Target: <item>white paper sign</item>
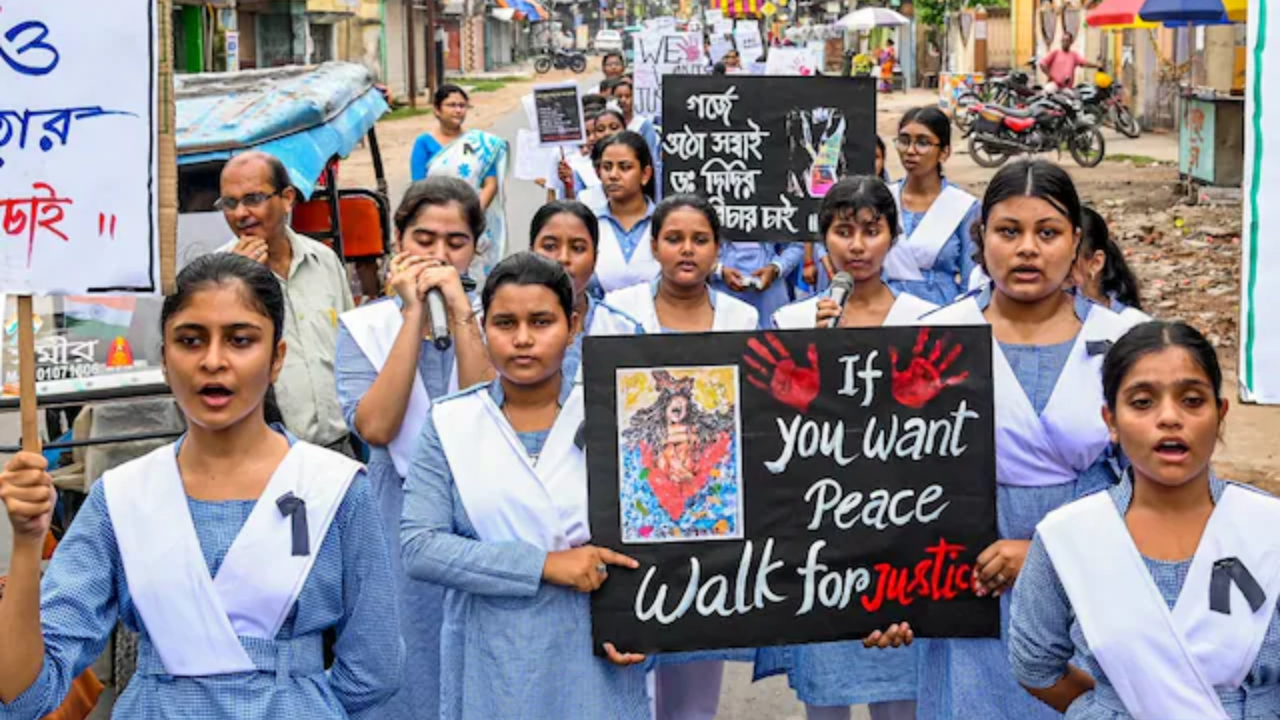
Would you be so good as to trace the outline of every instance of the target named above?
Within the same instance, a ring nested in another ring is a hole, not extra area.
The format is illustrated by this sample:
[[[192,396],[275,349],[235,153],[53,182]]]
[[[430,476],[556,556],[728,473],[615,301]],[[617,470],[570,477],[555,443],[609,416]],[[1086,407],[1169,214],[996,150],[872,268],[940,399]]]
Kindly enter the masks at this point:
[[[675,32],[677,22],[675,17],[669,16],[664,16],[662,17],[656,18],[654,25],[655,28],[662,32]]]
[[[543,147],[540,143],[539,135],[535,130],[519,129],[517,135],[517,149],[514,176],[519,179],[531,181],[542,179],[547,180],[550,169],[554,168],[561,152],[558,147]]]
[[[11,293],[68,294],[98,291],[154,293],[160,290],[160,251],[158,166],[157,29],[153,20],[154,0],[115,0],[106,13],[100,0],[5,0],[0,19],[0,211],[0,287]]]
[[[816,67],[813,57],[808,48],[788,47],[772,47],[769,53],[766,65],[766,74],[773,76],[811,76],[815,74]]]
[[[717,25],[725,19],[722,10],[717,8],[714,8],[705,10],[705,21],[709,24],[713,26]]]
[[[661,76],[671,74],[707,74],[708,68],[701,33],[639,33],[635,37],[634,113],[654,118],[661,113]]]
[[[734,32],[734,39],[741,58],[744,63],[751,63],[759,59],[764,54],[763,41],[758,26],[754,24],[744,24],[740,22]]]
[[[724,36],[713,36],[710,41],[710,57],[713,62],[718,62],[727,54],[735,49],[733,41],[729,38]]]

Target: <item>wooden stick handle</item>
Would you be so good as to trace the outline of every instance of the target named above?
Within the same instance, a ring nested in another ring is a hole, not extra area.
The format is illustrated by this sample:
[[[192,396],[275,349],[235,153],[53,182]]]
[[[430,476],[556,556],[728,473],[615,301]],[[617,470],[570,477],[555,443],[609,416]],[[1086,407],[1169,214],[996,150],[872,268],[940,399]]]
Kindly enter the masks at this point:
[[[40,452],[42,445],[39,428],[36,388],[36,362],[34,328],[33,298],[29,294],[18,297],[20,408],[22,445],[24,452]]]

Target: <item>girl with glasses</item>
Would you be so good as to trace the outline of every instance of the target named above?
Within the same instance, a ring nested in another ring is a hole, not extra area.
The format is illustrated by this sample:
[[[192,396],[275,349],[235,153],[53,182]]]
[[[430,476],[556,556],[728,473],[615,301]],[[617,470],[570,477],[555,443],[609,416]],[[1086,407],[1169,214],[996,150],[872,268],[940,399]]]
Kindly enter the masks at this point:
[[[966,287],[976,265],[970,232],[978,214],[977,199],[944,178],[943,165],[951,153],[951,125],[945,114],[933,106],[909,110],[901,119],[894,143],[907,174],[903,180],[890,186],[901,208],[903,238],[886,259],[887,277],[895,287],[940,305],[952,302]]]

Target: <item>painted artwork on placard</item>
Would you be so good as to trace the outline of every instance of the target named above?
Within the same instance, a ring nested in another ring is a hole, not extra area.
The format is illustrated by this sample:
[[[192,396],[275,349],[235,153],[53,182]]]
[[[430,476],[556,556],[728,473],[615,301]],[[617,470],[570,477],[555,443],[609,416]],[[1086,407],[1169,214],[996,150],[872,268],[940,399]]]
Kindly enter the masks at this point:
[[[789,156],[787,186],[789,194],[797,199],[822,198],[838,180],[846,174],[844,149],[847,125],[844,115],[838,108],[816,107],[807,109],[793,109],[788,113],[786,121]]]
[[[741,443],[741,399],[737,366],[619,369],[617,375],[619,446],[619,492],[623,543],[642,543],[739,539],[743,537]]]

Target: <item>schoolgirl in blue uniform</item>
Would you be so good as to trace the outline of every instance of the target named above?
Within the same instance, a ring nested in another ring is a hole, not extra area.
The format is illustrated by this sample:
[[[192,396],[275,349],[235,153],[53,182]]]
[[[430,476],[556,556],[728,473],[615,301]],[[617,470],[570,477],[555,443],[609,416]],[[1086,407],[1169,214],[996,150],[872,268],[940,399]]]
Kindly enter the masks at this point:
[[[464,182],[450,177],[434,177],[412,184],[395,213],[397,253],[391,262],[389,283],[396,295],[363,305],[340,316],[335,371],[339,401],[350,430],[370,447],[368,470],[381,514],[383,532],[392,558],[408,664],[415,676],[382,710],[387,720],[409,720],[438,714],[440,666],[439,646],[443,588],[409,579],[400,563],[399,520],[403,506],[403,482],[433,400],[493,375],[477,320],[478,294],[468,295],[461,281],[473,259],[485,220],[477,194]],[[424,298],[429,291],[437,289],[445,300],[450,342],[444,349],[434,343],[430,330],[432,323]]]
[[[1120,483],[1055,510],[1038,525],[1013,597],[1009,646],[1015,677],[1033,696],[1072,720],[1147,720],[1180,718],[1239,720],[1280,716],[1280,624],[1276,613],[1280,584],[1272,552],[1280,516],[1280,499],[1216,477],[1209,465],[1228,409],[1216,350],[1199,332],[1182,323],[1149,322],[1130,330],[1108,353],[1103,369],[1105,416],[1112,437],[1132,463]]]
[[[627,334],[643,332],[636,321],[628,315],[593,296],[590,290],[596,266],[599,231],[598,221],[587,205],[574,201],[548,203],[538,210],[532,219],[530,231],[531,245],[530,250],[561,265],[573,280],[574,296],[574,312],[573,343],[565,356],[565,376],[571,378],[580,378],[583,336],[591,334],[613,334],[616,328],[633,328]]]
[[[996,596],[1002,604],[1002,626],[1007,628],[1009,595],[1022,591],[1019,576],[1036,525],[1051,511],[1087,493],[1115,483],[1109,433],[1101,417],[1102,396],[1101,367],[1106,348],[1120,338],[1135,322],[1064,289],[1079,251],[1081,231],[1081,203],[1069,175],[1059,167],[1043,161],[1019,161],[1002,168],[991,181],[983,201],[978,238],[983,265],[992,283],[921,319],[929,325],[991,325],[996,414],[997,522],[1000,540],[977,555],[974,587],[979,596]],[[920,648],[920,688],[917,711],[920,720],[972,717],[988,720],[1048,720],[1059,715],[1024,693],[1014,678],[1004,639],[931,639]]]
[[[244,718],[252,720],[381,717],[379,708],[401,685],[403,653],[391,565],[365,470],[351,459],[298,440],[272,423],[272,385],[283,363],[285,302],[280,284],[264,266],[229,252],[197,258],[178,275],[176,292],[166,299],[162,312],[164,371],[189,430],[180,440],[112,470],[97,482],[54,556],[41,585],[39,559],[55,496],[43,456],[21,452],[0,472],[0,492],[15,530],[13,563],[0,611],[0,717],[10,720],[42,718],[59,706],[72,680],[99,658],[118,622],[140,635],[137,671],[112,711],[117,719]],[[335,635],[332,666],[326,669],[325,634]]]
[[[521,253],[498,264],[488,278],[482,297],[488,350],[498,378],[437,402],[426,424],[407,480],[402,530],[404,564],[411,577],[446,587],[442,643],[441,720],[490,720],[494,718],[573,718],[579,720],[649,720],[642,656],[622,655],[608,645],[608,660],[593,652],[589,594],[607,580],[610,564],[636,568],[635,560],[590,544],[585,458],[579,437],[584,419],[581,389],[563,374],[564,354],[572,341],[573,283],[559,265],[531,253]]]
[[[834,318],[838,328],[917,324],[919,317],[937,307],[906,292],[896,292],[882,281],[883,262],[896,240],[897,205],[884,182],[868,175],[839,180],[824,197],[819,213],[819,224],[827,254],[837,272],[847,272],[854,279],[854,290],[840,307],[828,292],[789,305],[773,314],[773,325],[780,329],[802,329],[824,327]],[[917,648],[907,647],[890,651],[869,650],[860,640],[760,649],[757,656],[757,678],[785,669],[796,695],[805,703],[808,720],[849,720],[851,705],[869,704],[873,720],[913,720],[917,693]]]
[[[978,202],[974,197],[945,178],[942,166],[951,153],[951,126],[946,116],[935,107],[922,107],[908,111],[901,120],[894,142],[907,175],[891,188],[899,202],[903,236],[886,261],[886,271],[892,285],[936,304],[947,304],[965,291],[976,266],[971,230],[978,217]]]

